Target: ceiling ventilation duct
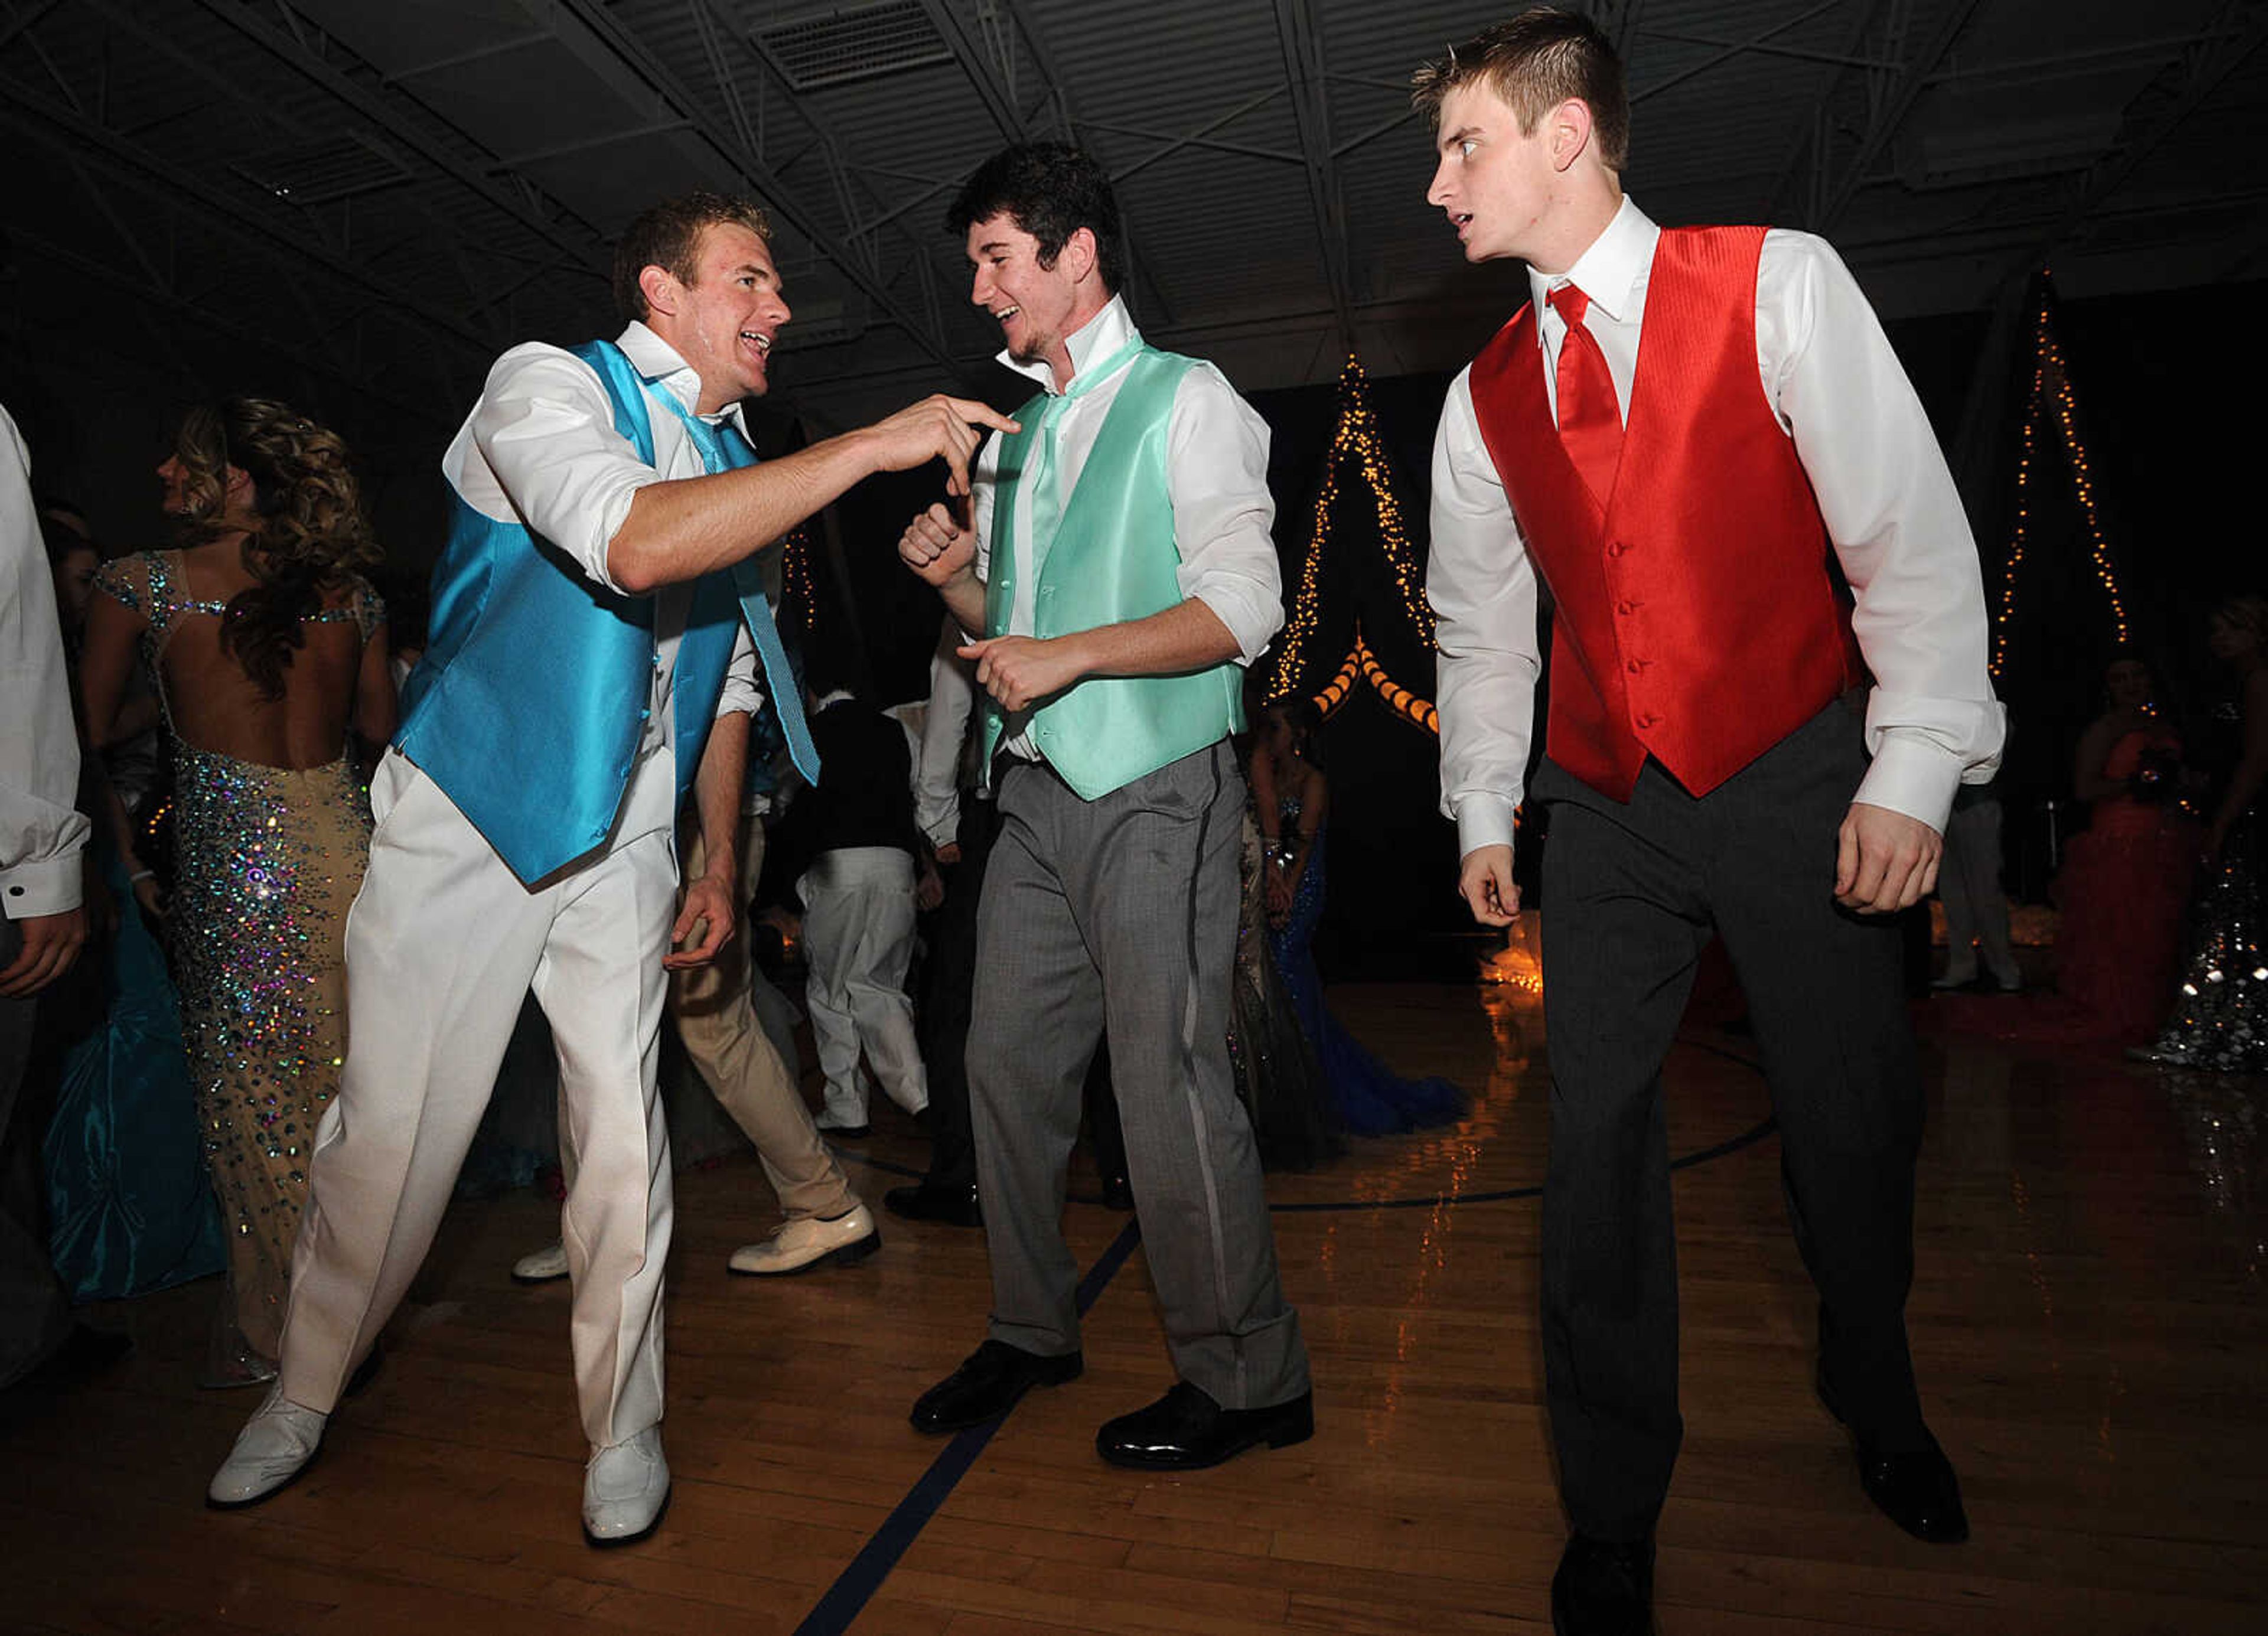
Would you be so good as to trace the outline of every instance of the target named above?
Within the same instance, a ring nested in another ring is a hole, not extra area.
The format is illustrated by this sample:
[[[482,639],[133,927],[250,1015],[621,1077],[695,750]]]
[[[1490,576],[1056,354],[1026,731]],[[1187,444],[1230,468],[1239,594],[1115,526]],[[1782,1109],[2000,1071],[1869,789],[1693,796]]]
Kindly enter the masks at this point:
[[[806,92],[924,66],[952,63],[952,51],[918,0],[880,0],[873,4],[838,6],[755,30],[752,37],[797,92]]]
[[[372,135],[358,130],[348,130],[317,141],[273,149],[247,162],[233,163],[230,168],[261,190],[287,203],[303,207],[319,206],[412,181],[413,171],[392,148]]]

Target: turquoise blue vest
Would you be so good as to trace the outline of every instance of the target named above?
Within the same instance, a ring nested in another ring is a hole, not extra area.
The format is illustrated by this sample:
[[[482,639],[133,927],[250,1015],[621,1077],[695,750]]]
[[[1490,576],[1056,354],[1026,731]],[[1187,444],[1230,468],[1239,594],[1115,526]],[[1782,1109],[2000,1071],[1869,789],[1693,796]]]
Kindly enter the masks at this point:
[[[578,563],[522,525],[486,517],[453,491],[452,533],[433,573],[429,645],[403,689],[401,719],[394,744],[441,788],[524,883],[535,883],[605,841],[622,803],[643,735],[657,657],[653,595],[625,596],[593,582]],[[675,770],[681,802],[696,774],[743,618],[770,617],[768,607],[744,610],[729,574],[717,571],[696,580],[673,679]],[[613,344],[596,341],[571,350],[597,371],[612,402],[615,428],[649,465],[656,459],[645,392],[637,371]],[[733,466],[755,463],[741,438],[723,438]]]
[[[1057,537],[1043,556],[1034,598],[1035,636],[1047,638],[1152,615],[1183,601],[1166,460],[1171,414],[1177,386],[1195,360],[1143,346],[1129,365],[1062,513]],[[1092,801],[1242,728],[1241,669],[1226,660],[1199,672],[1151,677],[1088,676],[1031,713],[1028,728],[1034,745],[1079,795]],[[987,635],[1007,633],[1020,565],[1013,551],[1013,501],[1047,402],[1044,394],[1017,411],[1022,431],[1005,435],[996,476],[987,586]],[[1003,733],[1005,716],[988,697],[983,746],[987,767]]]

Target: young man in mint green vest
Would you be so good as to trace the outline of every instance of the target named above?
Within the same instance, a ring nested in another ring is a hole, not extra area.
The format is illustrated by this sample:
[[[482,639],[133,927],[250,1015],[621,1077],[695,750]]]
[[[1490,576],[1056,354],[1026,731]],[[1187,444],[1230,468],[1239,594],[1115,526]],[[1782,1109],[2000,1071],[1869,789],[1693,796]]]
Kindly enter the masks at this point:
[[[374,777],[372,859],[346,930],[350,1039],[340,1090],[318,1132],[276,1385],[210,1482],[209,1503],[227,1508],[261,1501],[297,1478],[319,1449],[330,1412],[424,1258],[490,1094],[513,1020],[531,989],[552,1021],[578,1169],[563,1212],[578,1409],[590,1443],[581,1517],[591,1544],[624,1544],[652,1529],[670,1492],[662,1445],[662,1291],[673,1204],[655,1073],[667,972],[705,964],[733,933],[739,814],[755,656],[808,775],[817,776],[777,634],[745,559],[868,474],[947,460],[961,493],[976,425],[1014,428],[983,405],[934,397],[884,421],[758,466],[739,418],[741,401],[767,390],[772,337],[789,318],[762,213],[745,202],[698,194],[656,206],[630,224],[616,250],[620,337],[570,350],[527,343],[500,357],[442,467],[453,498],[451,534],[435,573],[431,642],[406,689],[401,729]],[[674,824],[697,775],[703,869],[681,888]]]
[[[1308,1367],[1295,1313],[1283,1297],[1255,1146],[1226,1050],[1244,785],[1227,736],[1241,726],[1241,676],[1283,622],[1263,423],[1211,365],[1146,347],[1118,296],[1123,253],[1115,202],[1101,167],[1075,147],[1035,144],[1006,150],[977,171],[948,214],[975,268],[972,298],[1002,324],[1005,363],[1043,389],[979,459],[968,526],[941,505],[913,521],[900,550],[974,639],[963,648],[987,696],[983,745],[1003,822],[983,888],[968,1065],[979,1196],[992,1263],[995,1301],[989,1339],[912,1410],[918,1430],[950,1432],[998,1417],[1032,1385],[1064,1382],[1081,1372],[1073,1259],[1058,1229],[1086,1068],[1107,1035],[1143,1240],[1179,1382],[1158,1403],[1102,1426],[1097,1451],[1122,1466],[1189,1470],[1312,1434]]]

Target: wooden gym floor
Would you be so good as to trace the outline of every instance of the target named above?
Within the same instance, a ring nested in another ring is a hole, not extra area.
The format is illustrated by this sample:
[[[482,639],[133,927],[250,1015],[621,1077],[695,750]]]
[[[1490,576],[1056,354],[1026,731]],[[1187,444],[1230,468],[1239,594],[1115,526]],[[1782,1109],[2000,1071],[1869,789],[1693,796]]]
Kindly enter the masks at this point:
[[[885,1249],[864,1266],[774,1283],[727,1277],[728,1251],[771,1226],[772,1199],[752,1160],[681,1175],[668,1319],[670,1511],[654,1539],[622,1551],[587,1550],[576,1521],[583,1458],[566,1360],[567,1288],[512,1286],[511,1260],[553,1236],[556,1214],[531,1193],[460,1206],[391,1338],[382,1374],[335,1418],[320,1462],[298,1486],[247,1513],[206,1512],[201,1491],[257,1394],[195,1389],[210,1283],[94,1312],[138,1341],[115,1373],[66,1396],[11,1402],[0,1426],[0,1630],[92,1632],[814,1632],[897,1633],[1542,1632],[1562,1530],[1547,1454],[1534,1311],[1545,1072],[1532,969],[1509,956],[1485,985],[1359,984],[1333,990],[1340,1016],[1400,1072],[1451,1074],[1477,1093],[1471,1118],[1451,1131],[1362,1143],[1324,1171],[1270,1178],[1281,1258],[1314,1357],[1319,1432],[1312,1443],[1181,1478],[1121,1473],[1095,1460],[1093,1429],[1170,1382],[1130,1219],[1101,1207],[1090,1171],[1076,1170],[1065,1227],[1090,1279],[1084,1380],[1031,1396],[992,1433],[930,1441],[905,1425],[909,1402],[980,1339],[989,1282],[976,1233],[884,1219]],[[1697,1020],[1668,1065],[1681,1257],[1686,1443],[1660,1535],[1659,1620],[1663,1632],[2184,1632],[2268,1630],[2268,1304],[2262,1082],[2155,1072],[2100,1052],[2011,1046],[1925,1029],[1930,1100],[1911,1323],[1926,1404],[1965,1483],[1973,1542],[1933,1548],[1902,1536],[1860,1497],[1845,1442],[1809,1392],[1811,1298],[1784,1220],[1767,1101],[1745,1036]],[[919,1137],[885,1106],[872,1140],[845,1146],[870,1203],[923,1163]]]

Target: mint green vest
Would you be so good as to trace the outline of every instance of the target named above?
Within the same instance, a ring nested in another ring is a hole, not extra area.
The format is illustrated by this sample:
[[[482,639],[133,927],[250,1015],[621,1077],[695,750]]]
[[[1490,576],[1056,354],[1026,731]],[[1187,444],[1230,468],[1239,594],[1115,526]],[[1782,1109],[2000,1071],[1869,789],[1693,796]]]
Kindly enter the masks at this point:
[[[1034,597],[1035,636],[1048,638],[1149,616],[1182,601],[1167,459],[1170,417],[1178,382],[1196,361],[1144,345],[1129,365],[1062,514],[1057,537],[1044,556]],[[1166,676],[1088,676],[1032,713],[1028,726],[1033,743],[1079,797],[1092,801],[1242,728],[1241,667],[1226,661],[1201,671]],[[996,478],[987,585],[987,635],[1007,633],[1019,572],[1012,525],[1016,490],[1037,438],[1043,394],[1017,411],[1023,431],[1004,436]],[[1005,726],[1005,713],[988,697],[983,737],[984,764],[989,767]]]

